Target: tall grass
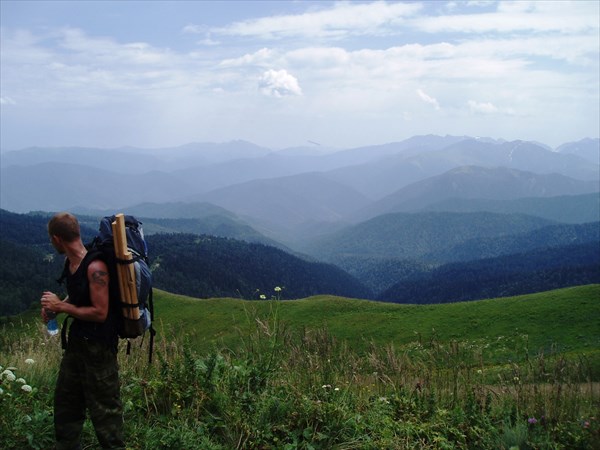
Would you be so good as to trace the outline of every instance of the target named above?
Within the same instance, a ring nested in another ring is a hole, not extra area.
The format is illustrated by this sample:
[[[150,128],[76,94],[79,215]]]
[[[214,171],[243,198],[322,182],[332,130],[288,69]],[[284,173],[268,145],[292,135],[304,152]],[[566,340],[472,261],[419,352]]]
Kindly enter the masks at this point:
[[[259,314],[247,306],[236,345],[215,344],[211,350],[198,352],[188,334],[173,339],[167,326],[160,330],[155,348],[155,362],[148,366],[145,342],[140,349],[134,344],[131,355],[119,352],[127,443],[131,449],[331,449],[555,448],[600,448],[600,425],[596,415],[600,405],[599,385],[593,379],[593,367],[584,355],[572,356],[552,350],[546,353],[530,352],[526,334],[504,338],[520,358],[501,361],[489,357],[489,343],[457,340],[442,341],[433,335],[424,340],[418,336],[406,345],[371,343],[361,352],[334,336],[327,327],[293,328],[281,319],[280,302],[270,301],[266,314]],[[59,340],[44,337],[42,326],[23,324],[20,333],[10,333],[5,323],[0,354],[0,364],[34,388],[26,393],[17,381],[2,375],[0,402],[0,440],[5,448],[49,448],[52,443],[52,408],[53,390],[61,354]],[[84,431],[84,448],[95,448],[95,438],[88,422]]]

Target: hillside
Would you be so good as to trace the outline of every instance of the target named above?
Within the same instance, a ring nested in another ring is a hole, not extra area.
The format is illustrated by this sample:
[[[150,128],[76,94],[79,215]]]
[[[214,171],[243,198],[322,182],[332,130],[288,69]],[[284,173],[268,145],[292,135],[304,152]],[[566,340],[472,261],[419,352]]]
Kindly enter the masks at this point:
[[[273,247],[211,236],[185,235],[162,235],[158,234],[147,238],[152,255],[151,259],[154,281],[157,286],[171,292],[205,298],[227,296],[250,299],[258,299],[261,294],[270,296],[275,285],[283,288],[287,298],[298,298],[319,294],[329,294],[370,298],[372,294],[355,279],[337,267],[328,264],[308,262]]]
[[[484,211],[507,214],[527,214],[559,222],[576,224],[596,221],[600,220],[600,193],[595,193],[576,195],[565,195],[550,197],[534,197],[505,200],[450,198],[427,205],[423,210],[427,211],[450,212],[467,212]]]
[[[196,198],[205,201],[218,205],[231,211],[242,217],[251,217],[255,221],[276,229],[284,229],[315,221],[334,222],[364,206],[368,203],[368,199],[352,188],[331,180],[319,172],[306,174],[250,181],[209,192]]]
[[[355,188],[369,197],[379,199],[391,194],[411,184],[433,177],[462,166],[476,166],[489,168],[502,167],[539,174],[559,174],[579,180],[598,180],[600,173],[598,159],[591,163],[579,155],[554,152],[537,143],[522,141],[505,142],[465,137],[457,140],[450,139],[443,141],[447,145],[429,146],[424,142],[422,147],[417,146],[413,148],[398,145],[403,150],[396,152],[388,152],[385,157],[342,167],[326,173],[330,177],[339,182]]]
[[[600,285],[596,284],[520,296],[461,303],[430,305],[402,305],[326,296],[317,296],[295,301],[278,302],[276,313],[285,324],[295,330],[325,328],[333,337],[345,340],[351,348],[366,350],[371,344],[384,345],[392,343],[398,347],[416,341],[426,342],[435,339],[443,343],[456,339],[463,341],[487,340],[490,344],[487,351],[497,357],[520,358],[517,348],[504,348],[508,339],[516,335],[528,335],[529,347],[534,353],[539,349],[550,350],[555,342],[561,351],[589,350],[600,347],[600,339],[597,332],[600,326]],[[239,342],[239,333],[235,330],[255,327],[251,317],[264,317],[272,313],[273,304],[269,302],[254,302],[231,299],[218,299],[200,300],[158,291],[156,304],[157,314],[166,326],[165,332],[178,334],[185,330],[193,330],[194,347],[208,352],[217,340],[234,348]]]
[[[390,257],[402,259],[418,259],[438,252],[442,252],[470,239],[479,238],[493,238],[499,236],[531,231],[552,224],[549,221],[531,216],[519,215],[506,215],[483,212],[469,213],[448,213],[427,212],[423,213],[399,213],[382,215],[356,225],[350,226],[310,243],[304,251],[325,261],[336,262],[347,257]]]
[[[416,275],[403,280],[379,295],[378,300],[402,303],[416,303],[420,304],[453,302],[518,295],[559,288],[600,282],[600,241],[546,249],[533,250],[529,252],[467,262],[446,264],[426,273]]]
[[[491,258],[504,255],[523,253],[543,249],[600,242],[600,222],[592,222],[587,224],[575,225],[552,225],[524,233],[517,233],[509,235],[497,236],[493,238],[478,238],[470,239],[446,250],[436,251],[426,257],[426,259],[434,259],[441,262],[447,262],[466,261]]]
[[[131,174],[127,176],[114,172],[87,166],[64,163],[47,162],[31,166],[20,166],[2,167],[0,177],[0,203],[3,209],[21,213],[38,210],[51,211],[69,210],[78,207],[97,209],[122,208],[145,201],[164,202],[181,198],[182,193],[190,192],[190,186],[171,174],[163,172],[148,172],[141,174]]]
[[[281,244],[263,235],[233,213],[221,207],[205,202],[186,203],[182,202],[170,202],[168,203],[143,203],[126,208],[127,214],[136,216],[142,221],[145,234],[168,233],[182,233],[205,234],[231,238],[281,247]],[[95,227],[98,222],[98,218],[115,214],[115,210],[92,210],[85,208],[76,208],[72,211],[79,215],[81,221]]]
[[[599,190],[598,181],[582,181],[555,173],[551,174],[540,174],[502,167],[489,168],[474,166],[462,166],[441,174],[409,185],[369,205],[357,213],[354,217],[358,219],[364,219],[388,213],[413,211],[422,209],[433,203],[440,202],[451,198],[505,200],[529,197],[551,197],[561,195],[575,195],[591,193]]]
[[[573,154],[581,157],[593,164],[598,164],[600,160],[600,138],[591,139],[593,138],[587,138],[579,141],[566,143],[559,146],[556,150],[558,153],[567,154]]]

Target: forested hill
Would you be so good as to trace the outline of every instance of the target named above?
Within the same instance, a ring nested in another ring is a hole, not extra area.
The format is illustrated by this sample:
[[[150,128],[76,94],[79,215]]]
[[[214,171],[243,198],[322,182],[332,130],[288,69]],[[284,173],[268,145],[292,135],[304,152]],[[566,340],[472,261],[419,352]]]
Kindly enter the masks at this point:
[[[316,294],[332,294],[350,297],[373,298],[370,290],[344,271],[332,265],[305,261],[276,248],[261,244],[250,244],[242,241],[205,235],[179,234],[158,234],[147,237],[150,251],[150,262],[154,269],[154,286],[168,291],[198,297],[227,296],[246,299],[257,298],[262,294],[270,298],[276,286],[282,287],[281,297],[286,299],[304,297]],[[59,292],[63,290],[56,282],[62,268],[62,259],[50,245],[46,228],[49,214],[16,214],[0,209],[0,312],[0,316],[17,314],[39,300],[42,291],[47,289]],[[82,226],[83,242],[88,242],[97,233],[93,228]]]
[[[409,277],[396,284],[378,296],[378,300],[414,304],[443,303],[519,295],[571,286],[600,283],[600,241],[592,241],[584,243],[545,249],[538,249],[524,253],[466,262],[446,264],[436,269]]]
[[[318,294],[331,294],[350,297],[371,298],[373,294],[354,278],[342,270],[332,265],[305,261],[276,248],[264,245],[205,235],[179,234],[158,234],[147,237],[152,256],[152,267],[155,284],[161,288],[170,292],[203,298],[212,297],[233,297],[251,299],[259,299],[261,294],[269,298],[274,295],[274,287],[282,287],[281,297],[285,299],[301,298]]]

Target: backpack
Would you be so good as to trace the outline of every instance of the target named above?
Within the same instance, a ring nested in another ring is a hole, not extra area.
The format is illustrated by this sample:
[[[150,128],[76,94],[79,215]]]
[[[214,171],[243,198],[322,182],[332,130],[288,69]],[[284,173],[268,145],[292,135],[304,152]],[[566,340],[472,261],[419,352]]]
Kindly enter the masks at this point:
[[[118,337],[128,340],[127,354],[130,354],[131,340],[144,335],[147,330],[150,334],[149,353],[149,362],[153,361],[152,356],[154,337],[156,333],[152,325],[154,314],[152,291],[152,275],[148,263],[148,248],[143,234],[142,223],[132,216],[126,215],[124,217],[127,248],[132,255],[132,259],[122,259],[116,256],[112,224],[116,219],[115,215],[102,218],[99,227],[99,233],[87,247],[89,252],[97,253],[97,258],[102,260],[107,264],[110,280],[109,292],[111,307],[116,309],[114,316],[116,320]],[[119,266],[125,266],[129,264],[133,265],[135,276],[137,298],[138,302],[134,304],[128,303],[122,298],[119,280]],[[129,317],[129,310],[139,307],[139,318],[135,319]]]

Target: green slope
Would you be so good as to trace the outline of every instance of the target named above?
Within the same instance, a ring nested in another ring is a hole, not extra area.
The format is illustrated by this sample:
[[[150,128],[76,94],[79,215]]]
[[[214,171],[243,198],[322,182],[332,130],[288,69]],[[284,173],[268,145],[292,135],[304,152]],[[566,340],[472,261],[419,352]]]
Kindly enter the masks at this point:
[[[249,301],[227,298],[201,300],[155,290],[156,329],[168,341],[185,341],[201,354],[217,347],[238,348],[257,327],[257,319],[271,327],[275,316],[288,332],[313,332],[324,329],[334,338],[344,341],[352,348],[360,352],[368,351],[371,345],[382,346],[392,344],[397,348],[409,348],[420,342],[426,346],[436,342],[443,343],[454,341],[472,343],[474,349],[481,349],[484,361],[516,361],[524,359],[527,348],[531,355],[543,350],[545,354],[557,352],[578,355],[600,369],[600,283],[520,296],[460,303],[429,305],[402,305],[330,296],[318,296],[292,301]],[[32,309],[18,316],[0,321],[0,344],[9,342],[16,335],[33,330],[31,326],[39,321],[39,310]]]
[[[488,358],[521,358],[526,344],[531,352],[556,350],[562,352],[594,352],[598,358],[600,346],[600,285],[589,285],[521,296],[472,302],[422,306],[389,304],[330,296],[317,296],[295,301],[252,302],[228,298],[199,300],[158,291],[156,295],[156,308],[162,332],[175,337],[184,335],[197,350],[204,351],[216,345],[237,346],[247,330],[255,327],[257,318],[263,320],[277,316],[290,330],[312,330],[325,327],[332,336],[347,341],[348,345],[358,350],[367,350],[370,344],[383,345],[392,343],[399,347],[419,340],[425,344],[434,339],[441,342],[456,340],[484,344]]]

